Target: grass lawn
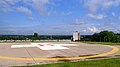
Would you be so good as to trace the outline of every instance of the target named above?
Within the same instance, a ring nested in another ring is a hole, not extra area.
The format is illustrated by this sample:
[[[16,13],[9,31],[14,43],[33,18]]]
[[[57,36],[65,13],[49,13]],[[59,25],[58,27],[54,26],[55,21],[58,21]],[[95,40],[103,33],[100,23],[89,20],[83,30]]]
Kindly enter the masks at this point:
[[[81,41],[84,43],[93,44],[97,44],[110,45],[120,45],[120,43],[116,43],[108,42],[96,42],[84,41],[86,42]]]
[[[74,62],[69,62],[57,63],[51,64],[41,65],[27,66],[19,66],[22,67],[120,67],[120,58],[111,58],[109,59],[95,60],[84,61]]]

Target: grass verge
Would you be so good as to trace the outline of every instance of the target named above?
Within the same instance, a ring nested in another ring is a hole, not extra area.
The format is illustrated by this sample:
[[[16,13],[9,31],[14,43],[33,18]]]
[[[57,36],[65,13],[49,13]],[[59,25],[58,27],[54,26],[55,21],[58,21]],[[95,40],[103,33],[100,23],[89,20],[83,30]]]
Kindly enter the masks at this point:
[[[27,66],[19,66],[22,67],[120,67],[120,58],[109,58],[109,59],[95,60],[83,61],[75,62],[71,62],[57,63],[51,64],[41,65]]]
[[[93,44],[97,44],[110,45],[120,45],[120,43],[116,43],[108,42],[96,42],[84,41],[85,42],[81,41],[84,43]]]

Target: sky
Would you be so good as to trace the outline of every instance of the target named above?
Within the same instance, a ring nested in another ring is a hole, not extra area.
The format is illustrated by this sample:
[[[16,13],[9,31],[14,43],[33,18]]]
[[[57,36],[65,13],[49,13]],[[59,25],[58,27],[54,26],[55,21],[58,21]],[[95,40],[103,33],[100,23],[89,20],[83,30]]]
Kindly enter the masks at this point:
[[[116,33],[120,33],[120,0],[0,0],[0,34],[3,35],[31,35],[35,32],[39,33],[39,35],[71,35],[74,31],[78,31],[83,35],[90,35],[96,33],[98,33],[105,30],[112,31]]]

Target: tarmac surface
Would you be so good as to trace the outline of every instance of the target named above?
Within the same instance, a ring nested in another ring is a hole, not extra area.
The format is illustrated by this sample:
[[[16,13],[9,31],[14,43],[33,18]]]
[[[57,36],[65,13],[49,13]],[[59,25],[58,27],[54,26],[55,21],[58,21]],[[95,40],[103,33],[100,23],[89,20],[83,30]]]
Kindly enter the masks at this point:
[[[29,44],[31,43],[0,43],[0,67],[8,67],[13,66],[30,65],[41,64],[54,63],[60,61],[68,61],[83,60],[91,58],[93,59],[100,58],[109,57],[120,56],[120,46],[112,46],[114,47],[107,46],[96,44],[87,44],[83,43],[71,42],[51,42],[54,44],[75,44],[79,46],[68,46],[66,47],[70,49],[54,50],[40,50],[39,48],[35,47],[30,47],[18,48],[12,49],[11,46],[14,45]],[[62,58],[64,59],[61,59]]]

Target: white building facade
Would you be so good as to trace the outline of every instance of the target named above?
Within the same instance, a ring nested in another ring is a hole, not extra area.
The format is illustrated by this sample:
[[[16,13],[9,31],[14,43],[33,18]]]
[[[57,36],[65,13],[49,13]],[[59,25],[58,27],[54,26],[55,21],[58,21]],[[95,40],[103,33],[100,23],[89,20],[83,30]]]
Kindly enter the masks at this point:
[[[81,40],[80,39],[80,33],[77,31],[73,33],[73,41]]]

